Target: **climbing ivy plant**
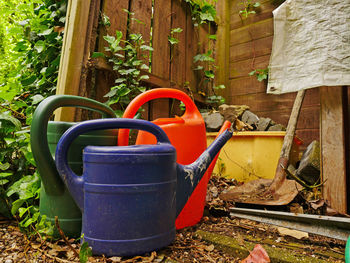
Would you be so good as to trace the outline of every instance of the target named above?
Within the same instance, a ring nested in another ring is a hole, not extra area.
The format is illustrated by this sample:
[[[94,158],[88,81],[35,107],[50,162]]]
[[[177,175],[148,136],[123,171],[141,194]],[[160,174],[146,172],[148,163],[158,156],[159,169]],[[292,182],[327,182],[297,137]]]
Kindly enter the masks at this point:
[[[9,217],[14,216],[19,222],[20,227],[32,232],[50,233],[50,228],[45,221],[45,217],[39,217],[38,206],[40,183],[39,177],[35,170],[35,164],[29,142],[29,130],[34,110],[39,102],[54,92],[57,80],[67,1],[43,0],[0,0],[0,213]]]

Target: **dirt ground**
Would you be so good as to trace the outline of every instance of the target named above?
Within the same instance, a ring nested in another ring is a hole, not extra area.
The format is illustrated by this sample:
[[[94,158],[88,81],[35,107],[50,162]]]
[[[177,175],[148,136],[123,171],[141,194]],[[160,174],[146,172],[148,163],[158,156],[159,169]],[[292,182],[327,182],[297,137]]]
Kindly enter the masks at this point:
[[[112,257],[108,258],[95,256],[89,258],[89,262],[217,262],[221,263],[228,262],[241,262],[244,257],[236,251],[237,246],[250,252],[249,244],[260,244],[264,247],[277,250],[281,249],[281,253],[298,253],[302,256],[315,260],[314,262],[344,262],[345,242],[338,240],[310,234],[302,239],[297,238],[282,234],[278,231],[277,227],[244,219],[232,218],[224,211],[233,204],[223,203],[218,199],[218,195],[222,189],[235,182],[227,181],[213,177],[208,187],[207,206],[205,215],[198,225],[177,231],[176,239],[171,245],[161,250],[137,257],[129,258]],[[79,253],[80,243],[73,239],[69,240],[71,248],[62,240],[52,242],[43,240],[37,236],[30,239],[18,229],[16,222],[0,217],[0,262],[8,263],[23,262],[80,262],[75,253]],[[219,239],[227,239],[236,244],[236,249],[228,244],[224,246],[205,237],[206,233],[213,234]],[[217,213],[217,209],[211,209],[214,207],[222,207],[223,213]],[[270,262],[286,262],[274,259]]]

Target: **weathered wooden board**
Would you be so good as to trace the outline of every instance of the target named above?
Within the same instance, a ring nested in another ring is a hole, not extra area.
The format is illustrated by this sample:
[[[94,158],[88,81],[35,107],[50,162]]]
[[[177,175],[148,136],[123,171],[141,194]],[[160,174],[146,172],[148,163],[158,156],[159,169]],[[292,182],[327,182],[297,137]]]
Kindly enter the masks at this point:
[[[217,67],[215,73],[215,85],[225,85],[226,88],[220,91],[219,94],[225,98],[228,97],[229,89],[229,75],[230,69],[229,63],[229,59],[230,33],[230,0],[221,0],[223,1],[218,1],[216,6],[217,12],[217,20],[218,28],[216,33],[217,39],[215,48],[216,54],[216,63]]]
[[[76,1],[70,1],[67,10],[67,18],[65,29],[61,61],[60,62],[60,71],[59,73],[56,94],[63,94],[78,95],[79,91],[81,73],[82,69],[82,64],[85,52],[86,52],[85,48],[87,41],[86,36],[89,23],[90,0],[78,0]],[[60,121],[74,121],[75,112],[75,108],[59,108],[55,113],[55,120]]]
[[[240,44],[233,46],[230,47],[230,61],[232,62],[244,60],[251,58],[262,56],[266,55],[271,54],[272,45],[273,37],[271,36],[269,37],[263,38],[248,42]]]
[[[233,30],[241,27],[247,25],[258,22],[263,20],[268,19],[273,17],[272,12],[274,9],[278,7],[278,4],[274,4],[274,2],[279,2],[277,1],[270,0],[264,1],[258,1],[262,4],[259,8],[255,9],[256,13],[257,14],[250,14],[247,18],[243,17],[245,16],[239,15],[239,11],[244,9],[244,7],[241,0],[236,0],[231,2],[231,10],[230,29]]]
[[[152,0],[132,0],[131,3],[130,11],[134,14],[131,19],[129,27],[130,33],[136,33],[141,34],[144,41],[146,45],[150,45],[151,31],[152,6]],[[149,59],[150,55],[151,55],[149,51],[145,51],[141,53],[144,58],[142,58],[145,64],[149,65]]]
[[[320,129],[322,174],[324,184],[323,189],[323,195],[325,199],[329,201],[331,207],[342,213],[347,213],[346,169],[345,136],[350,136],[344,134],[344,110],[345,106],[343,101],[344,91],[343,87],[322,87],[320,90],[321,112],[321,125]]]
[[[230,63],[230,79],[246,77],[249,76],[249,73],[257,69],[265,69],[268,67],[270,58],[270,54],[266,55],[253,58],[248,58],[250,59]]]
[[[268,37],[273,35],[273,20],[274,19],[271,18],[264,20],[235,29],[230,31],[230,46],[231,46],[243,43],[262,38]]]

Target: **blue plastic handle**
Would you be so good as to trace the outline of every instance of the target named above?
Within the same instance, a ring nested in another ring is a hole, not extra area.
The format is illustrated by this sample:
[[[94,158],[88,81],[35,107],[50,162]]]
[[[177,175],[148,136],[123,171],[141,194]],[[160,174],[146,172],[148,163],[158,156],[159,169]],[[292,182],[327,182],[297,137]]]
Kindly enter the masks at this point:
[[[71,194],[82,211],[83,211],[83,194],[82,190],[84,180],[83,176],[79,176],[74,173],[69,166],[67,158],[69,147],[76,137],[84,133],[97,130],[122,128],[143,130],[153,134],[157,139],[158,143],[165,143],[170,144],[168,137],[164,131],[158,126],[148,121],[142,120],[122,118],[123,119],[112,118],[114,119],[102,119],[85,121],[75,125],[68,129],[62,136],[57,145],[55,158],[57,169],[60,175],[65,182]]]

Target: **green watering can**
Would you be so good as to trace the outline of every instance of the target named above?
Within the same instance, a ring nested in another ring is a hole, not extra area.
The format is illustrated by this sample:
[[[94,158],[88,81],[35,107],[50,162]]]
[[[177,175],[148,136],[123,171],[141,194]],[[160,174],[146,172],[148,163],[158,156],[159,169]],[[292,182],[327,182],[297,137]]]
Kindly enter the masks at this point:
[[[49,119],[56,109],[62,107],[75,107],[87,109],[101,113],[103,117],[116,117],[114,111],[109,107],[104,104],[91,99],[77,96],[67,95],[55,95],[47,98],[39,104],[33,116],[31,128],[31,145],[32,151],[42,183],[39,208],[41,215],[46,215],[48,220],[55,224],[55,216],[58,216],[60,227],[67,236],[76,237],[80,236],[81,232],[81,214],[80,210],[66,188],[57,171],[54,159],[57,143],[64,132],[76,123],[72,122],[49,121]],[[68,162],[73,171],[77,174],[82,174],[82,151],[87,145],[104,146],[117,144],[117,130],[101,130],[80,135],[73,143],[68,154]],[[59,234],[56,231],[55,235]]]

